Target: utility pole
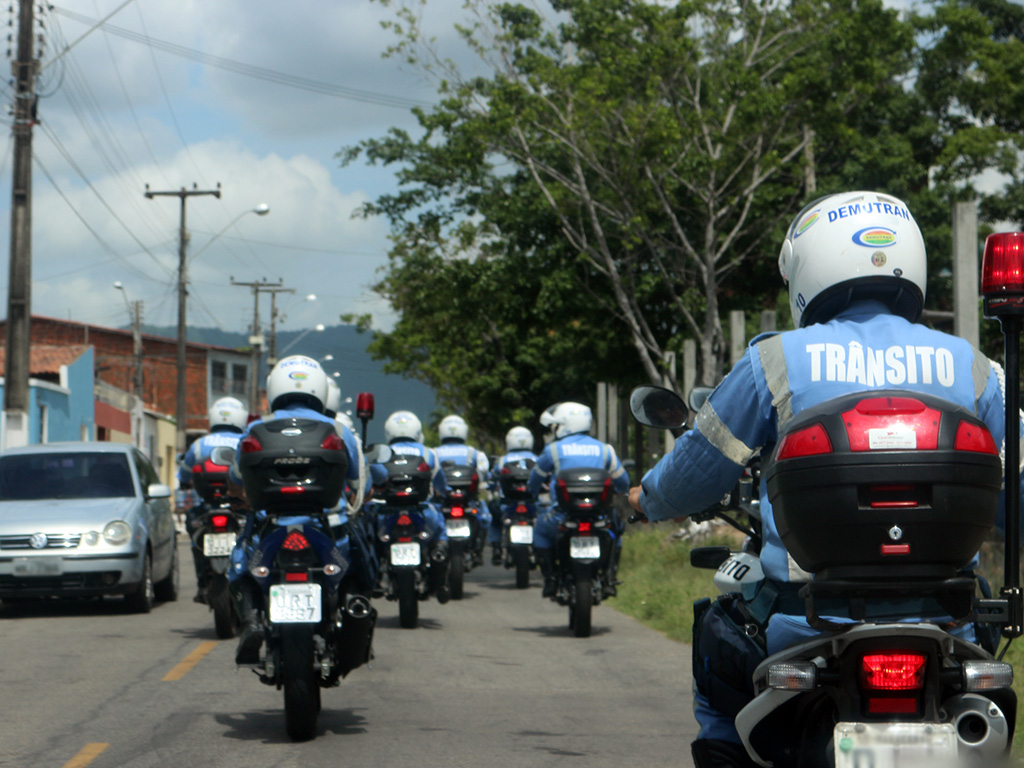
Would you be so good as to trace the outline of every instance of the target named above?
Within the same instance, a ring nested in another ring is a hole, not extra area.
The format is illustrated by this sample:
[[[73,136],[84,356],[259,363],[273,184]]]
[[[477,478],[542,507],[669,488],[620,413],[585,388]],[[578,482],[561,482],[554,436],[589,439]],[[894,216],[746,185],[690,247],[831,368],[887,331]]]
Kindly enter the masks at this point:
[[[186,226],[186,201],[190,196],[209,195],[220,198],[221,194],[220,183],[215,190],[199,190],[194,183],[193,189],[189,190],[183,187],[177,191],[151,191],[147,184],[144,196],[148,199],[159,196],[172,196],[180,198],[179,259],[178,292],[177,377],[176,400],[176,451],[180,454],[186,450],[186,423],[187,419],[186,400],[187,367],[186,346],[186,299],[187,295],[186,256],[188,237]]]
[[[273,294],[275,289],[281,289],[282,281],[271,283],[267,282],[265,277],[262,281],[249,283],[235,281],[232,276],[231,281],[232,286],[252,287],[254,299],[254,316],[249,339],[251,352],[250,390],[249,395],[249,410],[251,415],[258,415],[260,411],[259,390],[259,365],[264,339],[261,333],[259,317],[259,296],[261,292],[269,292]]]
[[[14,79],[13,134],[13,158],[7,323],[5,337],[6,349],[3,448],[27,445],[29,441],[30,318],[31,314],[32,130],[36,121],[37,99],[35,92],[35,78],[38,62],[33,53],[33,0],[20,0],[18,33],[17,58],[12,67]]]
[[[141,322],[143,302],[140,300],[133,301],[133,315],[132,319],[133,337],[134,379],[134,387],[135,393],[140,402],[144,403],[144,390],[143,367],[142,363],[143,353],[141,333]]]
[[[278,313],[276,305],[276,297],[277,293],[294,293],[295,289],[281,288],[271,288],[267,290],[271,295],[271,310],[270,333],[270,340],[268,352],[268,366],[273,367],[277,361],[276,326],[278,317]]]

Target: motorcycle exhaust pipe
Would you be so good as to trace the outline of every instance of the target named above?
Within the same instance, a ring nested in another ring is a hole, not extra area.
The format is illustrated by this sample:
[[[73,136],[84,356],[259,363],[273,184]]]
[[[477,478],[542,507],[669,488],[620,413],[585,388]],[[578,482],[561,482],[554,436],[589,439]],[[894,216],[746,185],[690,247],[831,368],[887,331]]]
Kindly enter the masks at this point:
[[[361,595],[353,595],[348,598],[345,607],[345,612],[350,616],[356,619],[363,619],[369,616],[371,612],[371,605],[369,599]]]

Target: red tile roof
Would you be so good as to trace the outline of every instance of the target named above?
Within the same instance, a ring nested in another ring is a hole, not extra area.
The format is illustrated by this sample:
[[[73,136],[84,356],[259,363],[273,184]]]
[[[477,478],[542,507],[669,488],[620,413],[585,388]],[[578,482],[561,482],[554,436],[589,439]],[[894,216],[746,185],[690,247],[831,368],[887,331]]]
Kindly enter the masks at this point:
[[[53,345],[32,345],[30,349],[30,368],[29,375],[58,374],[62,365],[69,365],[78,359],[89,349],[88,345],[57,346]],[[0,376],[5,372],[6,350],[4,345],[0,345]]]

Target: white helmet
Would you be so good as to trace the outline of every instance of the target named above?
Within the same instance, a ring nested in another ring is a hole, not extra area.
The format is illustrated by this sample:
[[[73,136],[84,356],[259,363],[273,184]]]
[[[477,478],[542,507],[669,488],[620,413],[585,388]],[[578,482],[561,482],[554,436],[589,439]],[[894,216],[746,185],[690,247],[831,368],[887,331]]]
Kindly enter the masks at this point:
[[[527,428],[523,426],[515,426],[508,431],[505,437],[506,449],[510,452],[518,450],[532,450],[534,443],[534,438],[532,432]]]
[[[794,324],[799,327],[829,320],[854,300],[869,298],[884,301],[894,313],[914,322],[919,318],[924,304],[927,275],[926,253],[922,234],[904,202],[892,196],[875,192],[855,191],[823,197],[804,208],[790,226],[779,256],[779,269],[788,286]]]
[[[468,426],[464,419],[457,415],[448,415],[441,420],[439,427],[439,434],[442,441],[452,439],[456,439],[465,442],[468,437]]]
[[[575,402],[562,402],[548,408],[540,417],[540,422],[543,426],[553,428],[556,439],[560,439],[569,435],[577,433],[587,433],[592,429],[593,419],[591,410],[588,406]]]
[[[229,426],[243,432],[248,422],[248,409],[235,397],[223,397],[214,402],[210,407],[208,413],[209,426],[211,430],[218,426]]]
[[[335,421],[345,426],[354,431],[354,422],[350,415],[343,411],[337,411],[335,415]]]
[[[276,410],[293,402],[302,404],[322,412],[328,396],[328,377],[318,362],[311,358],[300,355],[293,355],[280,360],[269,374],[267,380],[267,399],[271,410]]]
[[[389,443],[397,438],[419,441],[422,435],[422,426],[418,417],[410,411],[396,411],[389,416],[384,424],[385,438]]]
[[[341,410],[341,391],[340,387],[332,377],[328,376],[327,381],[328,388],[327,397],[325,405],[325,409],[336,413]]]

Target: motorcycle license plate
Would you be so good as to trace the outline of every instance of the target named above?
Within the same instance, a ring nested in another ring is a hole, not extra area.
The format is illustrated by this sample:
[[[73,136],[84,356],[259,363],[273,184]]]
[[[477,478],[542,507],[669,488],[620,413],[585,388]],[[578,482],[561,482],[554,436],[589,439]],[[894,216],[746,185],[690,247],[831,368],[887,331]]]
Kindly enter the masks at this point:
[[[521,525],[515,525],[510,527],[509,532],[509,539],[511,544],[532,544],[534,539],[533,532],[533,526]]]
[[[864,765],[873,768],[896,768],[900,766],[927,766],[931,768],[953,768],[957,763],[958,751],[955,725],[944,723],[876,723],[872,724],[841,722],[834,727],[835,761],[836,768],[859,768]]]
[[[209,557],[213,557],[230,555],[234,547],[237,535],[234,533],[208,533],[203,536],[203,551],[205,556]]]
[[[596,559],[600,558],[600,541],[598,537],[594,536],[577,536],[570,539],[570,557],[574,559]]]
[[[295,584],[276,584],[270,586],[270,621],[274,623],[318,623],[321,619],[321,585],[313,583]]]
[[[447,533],[450,538],[468,538],[471,534],[469,521],[465,519],[448,519],[446,522]]]
[[[391,564],[398,566],[419,566],[421,562],[421,552],[419,543],[395,543],[391,545]]]

